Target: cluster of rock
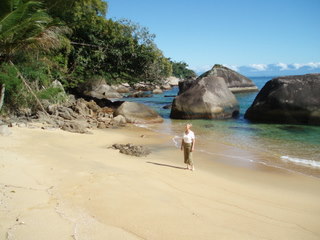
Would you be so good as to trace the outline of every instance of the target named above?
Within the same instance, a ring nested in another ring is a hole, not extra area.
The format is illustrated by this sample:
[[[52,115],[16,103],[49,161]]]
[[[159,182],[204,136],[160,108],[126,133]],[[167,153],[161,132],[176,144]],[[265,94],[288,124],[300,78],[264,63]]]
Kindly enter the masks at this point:
[[[149,155],[151,152],[148,148],[140,145],[134,145],[129,143],[127,144],[113,144],[111,148],[119,150],[119,152],[124,154],[139,157],[141,157]]]
[[[258,94],[250,107],[245,114],[245,118],[255,122],[267,122],[282,123],[299,124],[320,125],[320,74],[305,74],[307,75],[286,76],[275,78],[267,82]]]
[[[232,93],[253,91],[257,91],[258,89],[251,80],[232,70],[220,65],[215,65],[211,70],[203,74],[195,80],[188,80],[179,82],[179,91],[178,96],[174,99],[171,110],[170,118],[185,119],[194,119],[198,118],[213,119],[220,119],[234,117],[239,113],[239,106],[235,97]],[[266,83],[259,93],[251,106],[245,113],[245,118],[255,122],[266,122],[315,125],[320,125],[320,74],[305,74],[307,75],[286,76],[275,78]]]
[[[116,98],[118,99],[124,97],[136,98],[145,97],[152,97],[152,94],[160,94],[164,92],[162,91],[168,90],[175,86],[177,86],[180,79],[174,77],[170,77],[157,84],[142,83],[137,83],[132,86],[128,84],[108,85],[104,79],[93,80],[83,85],[78,88],[78,94],[80,94],[88,97],[92,97],[100,99],[109,99]]]
[[[62,130],[79,133],[87,133],[88,129],[97,128],[102,129],[107,128],[113,126],[121,126],[126,123],[121,117],[115,118],[113,115],[113,109],[109,107],[100,107],[94,100],[88,101],[81,98],[76,100],[71,100],[63,104],[58,104],[50,105],[46,106],[47,113],[43,112],[37,112],[38,121],[47,123],[48,127],[52,127],[61,128]]]
[[[59,128],[66,131],[77,133],[89,133],[89,129],[103,129],[113,127],[119,127],[124,126],[128,123],[142,123],[144,124],[162,122],[163,120],[157,112],[150,108],[140,103],[117,101],[116,103],[106,99],[97,99],[93,97],[84,99],[83,98],[75,99],[71,97],[70,100],[62,104],[44,104],[45,111],[38,111],[35,116],[8,117],[1,122],[4,127],[0,129],[2,134],[4,135],[8,132],[6,126],[11,126],[24,123],[25,125],[30,122],[37,122],[42,123],[42,129],[53,128]]]

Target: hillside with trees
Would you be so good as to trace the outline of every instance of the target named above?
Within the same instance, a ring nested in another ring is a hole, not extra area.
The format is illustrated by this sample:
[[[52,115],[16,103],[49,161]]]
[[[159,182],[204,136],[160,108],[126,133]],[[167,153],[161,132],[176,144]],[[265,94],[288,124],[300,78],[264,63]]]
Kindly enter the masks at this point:
[[[51,84],[57,79],[67,91],[72,91],[82,84],[97,79],[105,79],[108,84],[125,83],[132,85],[138,82],[156,83],[172,75],[173,63],[167,58],[163,54],[154,42],[155,35],[150,33],[148,29],[128,20],[115,21],[107,18],[108,3],[101,0],[71,0],[67,1],[55,0],[1,0],[0,5],[0,81],[1,89],[5,92],[3,112],[13,112],[26,107],[33,109],[39,107],[37,99],[45,99],[49,101],[63,101],[59,96],[60,89]]]

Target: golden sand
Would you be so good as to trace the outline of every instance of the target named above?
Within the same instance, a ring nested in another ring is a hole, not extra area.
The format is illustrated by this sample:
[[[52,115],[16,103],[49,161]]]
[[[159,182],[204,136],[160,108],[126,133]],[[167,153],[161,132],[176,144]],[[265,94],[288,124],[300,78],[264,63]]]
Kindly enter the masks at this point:
[[[31,240],[55,240],[74,239],[78,240],[133,239],[167,240],[208,239],[320,239],[320,179],[259,166],[255,169],[224,164],[228,157],[210,159],[204,154],[196,151],[194,155],[196,167],[196,172],[185,170],[180,150],[170,144],[170,137],[137,128],[97,130],[90,134],[81,135],[55,130],[45,130],[14,127],[12,136],[0,136],[0,239]],[[124,155],[115,150],[107,148],[114,143],[130,143],[146,145],[153,150],[151,155],[141,158]],[[219,146],[214,150],[232,154],[244,154],[237,150]]]

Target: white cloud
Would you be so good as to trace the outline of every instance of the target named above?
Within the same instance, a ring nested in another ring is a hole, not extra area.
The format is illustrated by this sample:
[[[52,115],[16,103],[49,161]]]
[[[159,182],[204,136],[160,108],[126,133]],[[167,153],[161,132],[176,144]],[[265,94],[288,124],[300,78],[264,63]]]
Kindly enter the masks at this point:
[[[239,71],[239,66],[235,65],[223,64],[223,66],[224,66],[231,69],[235,71]]]
[[[312,62],[308,63],[300,64],[302,63],[296,63],[292,64],[295,69],[299,69],[303,67],[308,67],[312,69],[319,68],[320,68],[320,62]]]
[[[279,64],[275,64],[275,66],[280,67],[280,71],[290,70],[288,69],[290,69],[288,64],[282,63],[277,63]]]
[[[263,71],[267,70],[268,66],[267,64],[251,64],[248,66],[252,68],[256,71]]]
[[[200,66],[191,67],[189,68],[193,70],[197,73],[200,73],[205,72],[211,69],[212,67],[212,65],[204,65]]]

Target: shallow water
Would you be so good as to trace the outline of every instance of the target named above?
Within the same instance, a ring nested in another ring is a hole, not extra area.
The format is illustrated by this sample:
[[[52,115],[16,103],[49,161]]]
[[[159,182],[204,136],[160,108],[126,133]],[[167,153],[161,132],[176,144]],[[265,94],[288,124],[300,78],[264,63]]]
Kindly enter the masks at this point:
[[[272,158],[259,159],[262,163],[273,166],[279,167],[309,175],[320,177],[320,127],[316,126],[293,125],[281,124],[263,124],[251,123],[243,118],[244,113],[251,104],[256,96],[258,92],[248,93],[235,94],[240,104],[240,115],[238,119],[220,120],[187,120],[193,124],[193,129],[201,143],[200,150],[210,154],[212,142],[218,142],[238,148],[261,153],[267,156],[272,156]],[[150,106],[156,110],[165,120],[163,124],[149,126],[152,130],[157,131],[175,136],[181,135],[186,120],[173,120],[169,119],[170,110],[162,108],[164,106],[170,104],[174,97],[163,97],[166,95],[177,95],[178,88],[176,87],[171,90],[167,91],[162,94],[155,95],[151,98],[137,98],[133,99],[129,98],[125,100],[140,102]],[[252,79],[260,90],[268,80],[272,79],[272,77],[253,77]]]

